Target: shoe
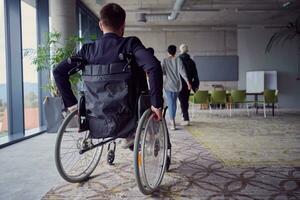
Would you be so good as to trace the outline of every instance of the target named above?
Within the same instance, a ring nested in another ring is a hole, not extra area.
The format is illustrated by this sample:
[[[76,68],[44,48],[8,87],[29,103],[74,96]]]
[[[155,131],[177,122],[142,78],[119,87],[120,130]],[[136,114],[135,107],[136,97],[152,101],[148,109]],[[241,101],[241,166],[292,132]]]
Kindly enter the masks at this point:
[[[131,138],[127,138],[122,141],[122,143],[121,147],[124,149],[130,148],[130,147],[134,145],[134,138],[129,137]]]
[[[187,120],[185,120],[181,122],[181,126],[189,126],[190,124],[191,123]]]

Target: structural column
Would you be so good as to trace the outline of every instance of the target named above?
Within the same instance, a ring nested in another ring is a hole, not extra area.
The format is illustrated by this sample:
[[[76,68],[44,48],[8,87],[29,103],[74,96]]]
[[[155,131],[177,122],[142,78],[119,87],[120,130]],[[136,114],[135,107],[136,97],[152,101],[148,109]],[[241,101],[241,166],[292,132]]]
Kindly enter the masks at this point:
[[[24,106],[23,93],[23,81],[22,52],[21,29],[21,4],[20,0],[5,0],[5,11],[6,49],[7,74],[8,104],[8,128],[9,132],[8,136],[10,141],[18,139],[24,137],[24,115],[23,110]]]
[[[38,45],[45,45],[47,42],[47,34],[49,31],[49,1],[47,0],[36,0],[37,16],[37,33]],[[48,96],[50,95],[49,94],[43,87],[39,87],[39,93],[38,91],[39,101],[39,107],[42,109],[39,109],[40,127],[42,127],[46,125],[45,117],[44,112],[43,105],[43,101],[47,95]],[[41,86],[45,86],[48,82],[49,75],[50,71],[42,70],[38,72],[38,77],[39,85]]]
[[[50,12],[51,20],[50,31],[53,32],[55,31],[60,33],[62,37],[62,40],[66,39],[71,36],[77,34],[77,26],[76,5],[76,0],[51,0],[49,1],[50,7]]]

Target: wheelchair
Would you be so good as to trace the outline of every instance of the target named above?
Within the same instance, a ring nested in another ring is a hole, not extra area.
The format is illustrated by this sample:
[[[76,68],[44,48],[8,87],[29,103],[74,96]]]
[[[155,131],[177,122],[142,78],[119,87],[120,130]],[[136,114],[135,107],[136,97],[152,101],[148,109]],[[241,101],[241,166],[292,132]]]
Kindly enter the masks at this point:
[[[108,151],[107,156],[107,163],[111,165],[115,162],[116,140],[120,137],[96,138],[90,137],[90,130],[80,131],[80,119],[79,110],[77,109],[69,113],[64,120],[58,131],[55,148],[55,161],[57,169],[62,178],[69,182],[74,183],[86,181],[96,168],[102,155],[104,146],[107,144]],[[139,190],[147,196],[157,190],[163,178],[165,171],[168,171],[171,163],[171,144],[165,118],[167,107],[163,108],[163,118],[159,121],[155,119],[155,115],[148,107],[143,113],[141,109],[143,106],[142,97],[140,95],[137,108],[139,114],[135,133],[134,144],[131,150],[133,150],[134,158],[133,163],[135,176]]]

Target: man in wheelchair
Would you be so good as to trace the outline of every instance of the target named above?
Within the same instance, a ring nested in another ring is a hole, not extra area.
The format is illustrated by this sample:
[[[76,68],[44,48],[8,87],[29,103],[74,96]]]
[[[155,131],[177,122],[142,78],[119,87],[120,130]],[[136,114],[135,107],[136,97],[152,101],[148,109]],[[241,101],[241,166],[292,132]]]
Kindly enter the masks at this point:
[[[62,96],[63,102],[66,108],[73,110],[77,108],[77,100],[71,89],[71,85],[69,81],[69,76],[77,70],[71,70],[77,67],[77,62],[72,62],[72,60],[81,60],[85,65],[82,69],[82,76],[85,86],[86,112],[88,116],[88,128],[92,138],[102,138],[113,137],[130,138],[127,142],[127,146],[133,144],[132,135],[136,126],[137,101],[139,96],[143,91],[147,91],[146,85],[145,72],[148,74],[150,89],[149,93],[151,105],[151,109],[155,114],[157,120],[161,120],[162,116],[163,97],[162,96],[162,71],[160,63],[154,55],[144,47],[140,40],[136,37],[123,37],[125,25],[126,14],[123,8],[113,2],[104,6],[100,11],[100,17],[99,26],[104,35],[95,42],[83,45],[81,49],[73,56],[71,62],[66,59],[58,65],[53,71],[53,75],[58,88]]]

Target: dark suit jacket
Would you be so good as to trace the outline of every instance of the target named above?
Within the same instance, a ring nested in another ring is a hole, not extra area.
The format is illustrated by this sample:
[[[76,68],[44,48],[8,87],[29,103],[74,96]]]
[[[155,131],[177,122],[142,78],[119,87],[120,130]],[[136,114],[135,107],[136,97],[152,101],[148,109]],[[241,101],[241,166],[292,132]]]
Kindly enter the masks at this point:
[[[187,53],[184,53],[179,56],[181,59],[184,67],[186,71],[189,82],[192,84],[192,88],[194,91],[195,93],[196,88],[199,88],[199,83],[198,74],[195,62],[193,61]],[[181,76],[182,84],[182,90],[187,90],[188,87],[186,83]]]
[[[79,52],[75,56],[81,57],[88,64],[110,64],[115,62],[119,60],[119,53],[130,53],[128,52],[134,53],[135,61],[139,67],[142,67],[147,74],[149,78],[151,101],[152,105],[157,108],[161,108],[163,105],[162,89],[163,85],[162,71],[160,63],[157,59],[151,52],[147,51],[141,42],[137,37],[121,37],[113,33],[106,33],[98,40],[93,43],[84,44]],[[69,64],[66,59],[53,69],[53,75],[58,88],[62,96],[65,106],[68,107],[75,105],[78,102],[72,91],[70,85],[68,72],[76,66]]]

